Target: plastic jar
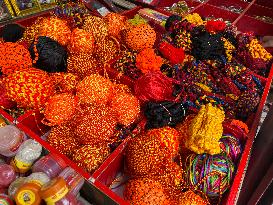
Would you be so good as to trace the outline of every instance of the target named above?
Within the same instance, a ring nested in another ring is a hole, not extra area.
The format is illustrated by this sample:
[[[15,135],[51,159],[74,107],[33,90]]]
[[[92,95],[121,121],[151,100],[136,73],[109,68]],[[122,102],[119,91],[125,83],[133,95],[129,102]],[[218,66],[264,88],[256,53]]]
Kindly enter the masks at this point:
[[[16,193],[14,197],[16,204],[17,205],[40,205],[41,201],[40,194],[39,196],[39,192],[41,188],[41,187],[39,184],[35,183],[26,183],[19,187],[19,188]]]
[[[78,205],[79,203],[77,199],[74,195],[69,192],[69,193],[66,194],[65,197],[55,203],[55,205]]]
[[[31,167],[34,161],[40,157],[42,150],[42,146],[37,142],[34,140],[31,139],[24,141],[20,147],[16,155],[13,159],[11,163],[16,170],[16,171],[20,173],[24,173],[28,171]]]
[[[58,159],[58,157],[54,157],[54,156],[52,153],[41,158],[36,162],[35,163],[32,168],[32,172],[43,172],[47,174],[50,179],[52,179],[59,175],[62,170],[66,167],[67,167],[66,163],[61,159]],[[59,160],[54,160],[57,159]]]
[[[25,182],[26,177],[20,177],[18,178],[10,184],[9,189],[8,187],[8,192],[9,198],[10,196],[13,200],[14,198],[14,197],[17,191],[20,187],[20,186],[24,184]]]
[[[61,172],[59,176],[63,178],[66,182],[69,188],[69,192],[75,196],[77,196],[84,183],[84,178],[73,169],[71,167],[67,167]]]
[[[61,177],[56,177],[48,183],[43,186],[40,191],[40,195],[42,199],[44,199],[47,204],[50,205],[56,204],[59,201],[65,198],[69,190],[65,180]]]
[[[11,157],[15,156],[18,150],[24,139],[24,135],[18,128],[13,125],[7,125],[3,127],[0,127],[0,154],[5,156],[7,157]]]
[[[14,205],[13,201],[12,201],[8,195],[4,194],[0,194],[0,204],[3,205]]]
[[[16,176],[15,172],[12,166],[11,166],[7,164],[0,164],[0,188],[5,188],[7,187],[15,180]]]
[[[45,173],[41,172],[35,172],[37,173],[33,173],[27,177],[26,176],[25,182],[31,183],[35,183],[42,187],[43,185],[47,184],[50,180],[50,179]]]

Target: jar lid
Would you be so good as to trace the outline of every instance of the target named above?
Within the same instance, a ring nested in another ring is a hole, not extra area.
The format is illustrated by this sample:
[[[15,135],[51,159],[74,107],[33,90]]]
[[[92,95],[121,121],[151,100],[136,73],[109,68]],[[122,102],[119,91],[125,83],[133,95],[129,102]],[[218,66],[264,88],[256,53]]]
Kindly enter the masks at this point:
[[[24,204],[33,205],[38,205],[41,203],[41,199],[39,195],[39,191],[41,187],[38,184],[34,183],[26,183],[21,186],[20,187],[17,191],[14,197],[17,205],[26,205]]]
[[[56,160],[56,161],[62,169],[66,168],[67,166],[66,162],[56,154],[52,153],[50,153],[51,157],[55,160]]]
[[[57,201],[64,197],[68,192],[68,188],[65,180],[61,177],[56,177],[48,183],[43,186],[40,191],[40,194],[41,198],[45,200],[45,201],[49,200],[53,200],[56,202]],[[53,198],[54,196],[54,199]]]

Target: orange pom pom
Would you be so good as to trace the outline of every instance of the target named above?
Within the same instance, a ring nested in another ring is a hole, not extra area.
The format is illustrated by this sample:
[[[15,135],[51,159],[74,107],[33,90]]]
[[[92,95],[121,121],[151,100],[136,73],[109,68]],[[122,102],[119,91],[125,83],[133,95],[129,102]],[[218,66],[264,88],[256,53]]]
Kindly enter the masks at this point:
[[[110,153],[110,149],[107,145],[103,144],[100,144],[96,145],[86,145],[75,151],[73,155],[73,160],[78,166],[83,168],[87,171],[92,173],[93,172],[100,166],[109,155]]]
[[[124,93],[121,92],[121,93],[116,94],[112,100],[111,105],[114,113],[115,112],[117,116],[117,118],[119,123],[123,125],[128,126],[136,120],[140,113],[140,104],[137,98],[134,96],[130,94]]]
[[[129,29],[126,35],[126,40],[125,38],[126,43],[132,50],[136,50],[139,51],[146,48],[151,48],[153,47],[156,40],[156,33],[152,27],[150,25],[146,24],[140,24]]]
[[[0,44],[0,70],[1,70],[3,74],[7,74],[12,73],[15,71],[26,69],[31,67],[32,65],[32,60],[29,51],[22,45],[21,45],[17,43],[8,42]]]
[[[153,71],[160,71],[160,67],[161,67],[163,63],[163,59],[155,54],[154,49],[148,48],[149,49],[145,49],[138,54],[136,58],[136,67],[142,71],[143,73],[147,73]]]
[[[63,126],[58,126],[52,127],[51,131],[47,139],[48,144],[49,144],[57,150],[62,154],[67,155],[68,157],[72,156],[73,152],[80,147],[79,143],[76,139],[76,137],[69,125],[61,125]]]
[[[147,132],[140,136],[136,137],[128,144],[126,152],[126,160],[128,171],[131,175],[136,176],[140,176],[150,174],[157,173],[159,169],[165,164],[170,162],[178,153],[178,133],[175,129],[168,127],[163,127],[165,128],[154,129]]]
[[[29,70],[17,71],[12,74],[8,75],[5,79],[5,85],[7,90],[7,94],[9,98],[14,100],[18,105],[19,107],[30,108],[42,108],[45,103],[48,99],[48,98],[54,94],[54,86],[49,75],[45,72],[38,69],[32,68],[27,69]]]
[[[100,67],[99,63],[95,58],[88,54],[84,54],[80,53],[81,54],[75,54],[69,55],[68,60],[67,59],[68,66],[67,68],[68,72],[75,73],[73,74],[77,75],[82,79],[87,76],[98,73],[100,71]]]
[[[102,18],[94,16],[88,16],[85,20],[83,25],[83,29],[88,32],[92,34],[96,42],[101,43],[99,42],[103,40],[107,37],[108,33],[108,26],[106,23]]]
[[[109,80],[97,74],[93,74],[84,78],[78,85],[77,88],[77,95],[79,98],[80,102],[84,104],[84,103],[96,105],[104,105],[109,101],[112,96],[113,92],[113,83]]]
[[[77,98],[74,95],[70,94],[65,93],[61,94],[58,94],[53,96],[46,104],[44,113],[45,117],[49,122],[50,126],[59,125],[65,122],[70,120],[75,112],[78,104]]]
[[[117,38],[120,38],[121,31],[125,29],[126,25],[126,17],[116,13],[109,13],[104,17],[104,21],[107,23],[108,27],[108,34],[109,36],[113,36]]]
[[[82,29],[77,28],[75,29],[74,29],[71,35],[70,41],[68,45],[68,49],[70,53],[79,53],[79,52],[83,53],[90,54],[93,52],[94,48],[94,38],[91,34],[86,31]]]
[[[133,179],[128,181],[125,188],[124,194],[124,198],[129,201],[131,205],[169,205],[171,204],[160,183],[148,178],[144,178],[140,179]]]
[[[39,28],[39,36],[46,36],[58,42],[62,45],[67,45],[70,39],[71,33],[71,31],[67,24],[67,22],[61,19],[55,17],[52,17],[48,18],[43,19]]]
[[[117,122],[112,112],[109,108],[109,107],[104,106],[96,107],[91,106],[93,107],[90,107],[77,118],[77,125],[75,129],[75,132],[79,138],[79,139],[82,143],[83,144],[95,144],[103,142],[113,142],[113,139],[110,139],[113,137],[117,123]]]

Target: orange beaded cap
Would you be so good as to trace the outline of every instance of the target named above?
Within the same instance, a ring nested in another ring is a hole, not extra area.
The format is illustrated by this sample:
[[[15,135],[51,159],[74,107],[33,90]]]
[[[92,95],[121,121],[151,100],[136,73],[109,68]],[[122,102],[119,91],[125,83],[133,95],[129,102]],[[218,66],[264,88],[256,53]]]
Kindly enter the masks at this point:
[[[102,144],[98,144],[96,145],[85,145],[75,151],[73,155],[73,161],[80,167],[82,167],[89,172],[94,172],[104,161],[108,156],[110,153],[110,149],[108,145]]]
[[[17,43],[8,42],[0,44],[0,70],[1,70],[3,74],[7,74],[12,73],[15,71],[26,69],[31,67],[32,65],[32,61],[31,56],[29,52],[24,46]]]
[[[69,125],[63,125],[59,126],[56,126],[52,127],[51,131],[47,139],[48,144],[49,144],[61,153],[69,157],[72,156],[73,152],[77,149],[78,149],[80,145],[76,138],[76,137],[71,128]]]
[[[163,127],[165,128],[154,129],[147,132],[132,139],[128,145],[126,151],[126,156],[125,156],[127,168],[128,168],[128,173],[134,176],[141,176],[149,174],[158,173],[159,168],[165,164],[171,162],[174,156],[178,155],[178,140],[177,142],[178,133],[175,129],[168,127]]]
[[[115,112],[119,123],[123,125],[128,126],[136,120],[140,113],[140,104],[137,98],[131,94],[123,93],[125,92],[120,92],[113,97],[111,104],[111,106],[113,110],[113,112]]]
[[[124,194],[124,198],[129,201],[131,205],[170,205],[170,201],[168,200],[168,196],[165,194],[163,189],[160,183],[154,180],[147,178],[140,178],[138,179],[133,179],[128,181],[125,188]]]
[[[103,18],[106,23],[107,23],[108,27],[108,34],[109,36],[113,36],[117,38],[120,38],[121,31],[125,29],[126,27],[126,17],[116,13],[111,13],[113,12],[109,13]]]
[[[109,107],[108,106],[92,107],[86,108],[85,112],[81,113],[79,117],[77,118],[78,120],[77,125],[75,129],[75,133],[76,133],[78,137],[80,142],[83,144],[95,144],[103,142],[112,142],[112,138],[114,134],[117,122],[117,121]]]
[[[78,96],[81,103],[86,104],[100,105],[104,105],[109,101],[113,94],[113,83],[109,80],[97,74],[93,74],[84,78],[78,85],[77,88],[77,96]]]
[[[49,17],[51,18],[46,18],[41,21],[41,24],[39,28],[39,36],[46,36],[58,42],[62,45],[64,46],[67,45],[70,40],[71,35],[71,31],[67,24],[67,22],[61,19],[54,17]]]
[[[70,53],[81,53],[92,54],[94,50],[95,44],[94,38],[93,35],[82,29],[77,28],[73,30],[71,36],[70,41],[68,44],[68,49]]]
[[[86,54],[81,53],[79,54],[73,54],[69,55],[67,62],[68,65],[67,70],[69,72],[79,76],[82,79],[87,76],[98,73],[100,71],[100,67],[99,63],[93,56]]]
[[[130,49],[139,51],[146,48],[151,48],[153,47],[156,40],[156,33],[154,29],[149,25],[147,24],[139,24],[141,25],[134,26],[129,29],[126,34],[126,40],[125,38],[126,43]]]
[[[42,108],[49,97],[54,94],[54,87],[53,83],[51,79],[47,73],[38,69],[32,68],[27,69],[29,70],[17,71],[9,75],[4,79],[8,97],[14,101],[17,102],[19,107],[30,108]]]
[[[59,125],[65,122],[70,120],[73,116],[78,106],[78,101],[76,97],[74,95],[66,93],[65,93],[55,95],[51,98],[50,98],[46,104],[44,113],[46,120],[50,122],[48,123],[50,126]]]

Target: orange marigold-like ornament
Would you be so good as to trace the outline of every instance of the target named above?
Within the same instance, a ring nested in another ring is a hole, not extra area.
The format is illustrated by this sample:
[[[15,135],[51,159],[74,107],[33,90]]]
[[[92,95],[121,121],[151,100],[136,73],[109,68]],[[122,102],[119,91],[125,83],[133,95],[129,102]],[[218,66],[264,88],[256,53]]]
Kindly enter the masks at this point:
[[[55,148],[57,150],[61,153],[69,157],[72,156],[73,152],[80,147],[80,145],[78,141],[77,142],[76,137],[72,130],[70,126],[66,125],[62,125],[60,126],[56,126],[52,127],[51,131],[47,139],[48,144]]]
[[[70,28],[68,27],[67,22],[61,19],[54,17],[49,17],[51,18],[46,18],[42,21],[40,26],[39,29],[39,36],[46,36],[58,42],[62,45],[64,46],[67,45],[70,40],[71,32]]]
[[[68,66],[67,67],[67,71],[74,74],[79,76],[82,79],[87,76],[98,73],[100,70],[100,66],[98,61],[92,56],[91,55],[82,53],[78,54],[74,53],[76,54],[73,54],[69,55],[67,62]]]
[[[32,61],[31,56],[29,52],[24,46],[17,43],[8,42],[0,44],[0,70],[1,70],[3,74],[7,74],[12,73],[15,71],[26,69],[31,67],[32,65]]]
[[[78,137],[80,142],[83,144],[95,144],[103,142],[112,142],[113,140],[112,138],[114,134],[117,123],[117,121],[113,113],[109,108],[108,106],[104,106],[96,107],[93,106],[85,109],[88,109],[78,117],[77,124],[75,131]]]
[[[99,43],[107,37],[108,33],[108,26],[106,23],[102,18],[94,16],[88,16],[85,20],[83,25],[83,29],[88,32],[92,34],[96,42]]]
[[[68,45],[68,49],[70,53],[81,53],[92,54],[92,53],[94,49],[95,43],[93,35],[82,29],[77,28],[72,31],[72,32],[69,44]]]
[[[77,99],[74,95],[66,93],[61,93],[63,94],[59,94],[55,95],[51,98],[49,100],[46,104],[44,113],[46,120],[50,122],[48,123],[50,126],[59,125],[65,122],[70,120],[73,116],[76,110],[78,103]]]
[[[125,29],[126,27],[126,17],[116,13],[109,13],[103,18],[106,23],[107,23],[108,27],[108,34],[109,36],[113,36],[117,38],[120,38],[121,31]]]
[[[20,40],[18,41],[24,41],[28,43],[30,45],[33,41],[35,38],[39,36],[39,31],[43,21],[46,18],[44,17],[38,17],[33,24],[27,27],[26,28],[23,35],[23,38]]]
[[[160,71],[160,67],[161,67],[163,63],[163,59],[155,54],[154,49],[150,48],[149,48],[142,50],[136,57],[136,67],[142,71],[143,73],[147,73],[153,71]]]
[[[5,79],[5,85],[7,90],[7,94],[9,98],[14,100],[18,105],[19,107],[30,108],[42,108],[49,97],[54,94],[54,87],[53,83],[51,79],[47,73],[38,69],[32,68],[27,69],[29,70],[17,71],[9,75]]]
[[[115,95],[112,100],[111,105],[113,112],[115,112],[117,116],[118,122],[123,125],[128,126],[136,120],[140,113],[140,104],[137,98],[131,94],[123,93],[122,92]]]
[[[109,101],[113,94],[113,84],[110,80],[103,77],[97,74],[93,74],[84,78],[78,85],[77,88],[77,96],[78,96],[81,103],[83,103],[95,105],[104,105]]]
[[[126,43],[130,49],[140,51],[143,49],[147,48],[151,48],[153,47],[156,40],[156,34],[155,30],[149,25],[147,24],[139,24],[141,25],[134,26],[129,29],[126,34],[126,40],[125,38]]]
[[[109,155],[110,153],[110,149],[108,145],[104,144],[99,144],[95,145],[85,145],[75,151],[73,155],[73,160],[78,166],[83,168],[87,171],[92,173],[93,172],[100,166]]]
[[[125,187],[124,196],[125,199],[129,201],[131,205],[169,205],[171,204],[160,183],[154,180],[147,178],[140,178],[138,179],[133,179],[128,181]]]

